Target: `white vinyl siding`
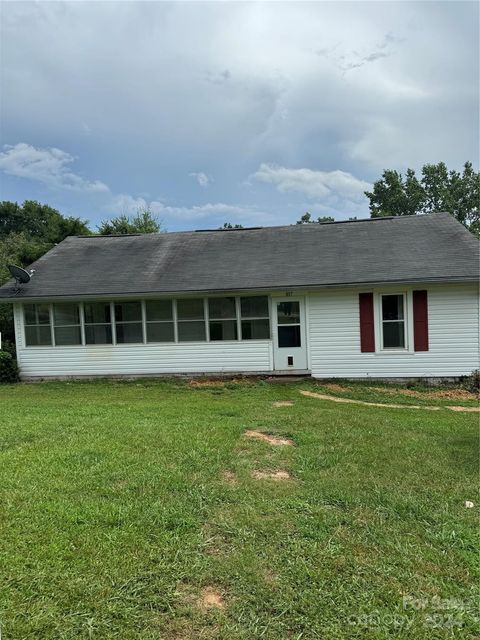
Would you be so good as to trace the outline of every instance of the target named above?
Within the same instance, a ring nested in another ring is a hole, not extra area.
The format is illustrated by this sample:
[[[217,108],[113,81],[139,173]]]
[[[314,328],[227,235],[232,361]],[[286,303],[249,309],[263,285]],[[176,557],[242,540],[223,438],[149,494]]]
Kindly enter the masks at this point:
[[[376,335],[377,353],[360,353],[360,342],[358,290],[332,290],[311,294],[309,302],[309,336],[310,358],[312,375],[319,378],[338,377],[342,378],[391,377],[443,377],[467,375],[480,366],[479,349],[479,298],[477,285],[460,284],[456,285],[422,284],[408,289],[426,289],[428,293],[429,352],[418,352],[397,350],[378,352],[380,335]],[[398,288],[373,288],[375,294],[392,292],[397,294]],[[374,311],[378,314],[377,304]]]
[[[467,375],[473,370],[480,367],[479,346],[479,299],[477,286],[473,284],[420,284],[414,287],[371,287],[377,301],[382,293],[405,293],[407,297],[407,328],[409,349],[384,351],[378,349],[380,341],[377,303],[375,304],[377,353],[361,353],[358,293],[366,289],[323,290],[306,295],[306,323],[308,364],[313,376],[321,378],[335,377],[348,378],[445,377]],[[157,342],[133,344],[110,344],[25,347],[21,302],[15,305],[15,322],[18,359],[22,378],[56,377],[162,375],[181,373],[266,372],[273,370],[273,349],[271,340],[226,340],[198,342]],[[416,352],[412,351],[413,333],[410,305],[412,289],[424,289],[428,290],[429,352]],[[240,301],[237,297],[237,327],[241,325]],[[176,332],[176,304],[172,313]],[[148,321],[143,310],[143,322]]]

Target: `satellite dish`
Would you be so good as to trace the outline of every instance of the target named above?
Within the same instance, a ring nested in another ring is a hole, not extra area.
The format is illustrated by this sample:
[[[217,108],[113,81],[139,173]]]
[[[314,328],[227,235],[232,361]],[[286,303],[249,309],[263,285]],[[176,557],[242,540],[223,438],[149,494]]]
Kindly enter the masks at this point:
[[[8,265],[7,267],[11,275],[15,279],[17,290],[20,284],[25,284],[29,282],[34,271],[33,269],[29,272],[22,268],[18,266],[14,265]]]

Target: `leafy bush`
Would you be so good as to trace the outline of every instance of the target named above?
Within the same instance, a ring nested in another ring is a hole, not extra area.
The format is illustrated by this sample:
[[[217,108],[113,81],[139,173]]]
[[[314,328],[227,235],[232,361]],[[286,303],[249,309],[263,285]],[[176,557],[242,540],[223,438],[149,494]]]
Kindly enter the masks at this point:
[[[470,391],[474,393],[480,393],[480,370],[476,369],[465,379],[465,387]]]
[[[11,354],[4,351],[0,351],[0,384],[8,384],[17,382],[19,378],[18,375],[18,367],[16,361]]]
[[[1,350],[4,352],[11,354],[14,359],[16,358],[16,347],[15,342],[12,341],[7,339],[4,340],[2,334],[2,341]]]

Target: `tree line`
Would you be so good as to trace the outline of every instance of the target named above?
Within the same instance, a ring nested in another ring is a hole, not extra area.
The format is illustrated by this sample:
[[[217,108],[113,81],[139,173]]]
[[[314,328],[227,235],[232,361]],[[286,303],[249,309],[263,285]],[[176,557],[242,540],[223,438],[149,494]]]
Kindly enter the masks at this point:
[[[422,168],[419,178],[413,169],[407,169],[404,175],[396,170],[385,170],[379,180],[374,182],[372,191],[366,191],[365,194],[369,201],[370,217],[404,216],[440,212],[448,212],[476,236],[480,238],[480,173],[474,171],[471,161],[465,163],[462,172],[448,170],[444,162],[436,164],[426,164]],[[314,219],[308,211],[298,220],[297,224],[317,222],[334,222],[334,217],[325,216]]]

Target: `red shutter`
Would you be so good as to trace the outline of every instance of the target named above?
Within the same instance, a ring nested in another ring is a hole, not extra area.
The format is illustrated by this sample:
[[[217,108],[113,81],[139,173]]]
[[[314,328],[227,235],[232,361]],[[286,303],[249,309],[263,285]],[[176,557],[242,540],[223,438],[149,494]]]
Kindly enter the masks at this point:
[[[374,316],[373,293],[359,293],[359,300],[360,324],[360,330],[361,352],[375,352]]]
[[[427,290],[418,290],[413,292],[413,313],[414,335],[414,351],[429,351],[428,322],[428,305]]]

